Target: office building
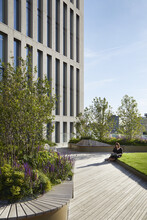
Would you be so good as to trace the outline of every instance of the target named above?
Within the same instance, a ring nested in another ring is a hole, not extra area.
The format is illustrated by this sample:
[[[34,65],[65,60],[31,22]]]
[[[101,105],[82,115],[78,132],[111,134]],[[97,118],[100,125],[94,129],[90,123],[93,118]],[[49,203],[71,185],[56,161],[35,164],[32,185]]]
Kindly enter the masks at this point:
[[[55,116],[55,120],[53,123],[55,127],[54,131],[50,137],[53,142],[60,143],[66,143],[71,138],[74,131],[74,121],[79,112],[83,112],[84,104],[84,59],[83,55],[84,51],[84,0],[0,0],[0,59],[4,62],[11,62],[11,57],[14,56],[14,64],[15,66],[19,65],[18,57],[25,59],[28,53],[32,53],[32,65],[37,67],[37,71],[36,80],[38,76],[42,78],[46,76],[51,82],[54,93],[60,98],[56,103],[56,109],[53,113]],[[47,125],[47,134],[49,130],[51,125]]]

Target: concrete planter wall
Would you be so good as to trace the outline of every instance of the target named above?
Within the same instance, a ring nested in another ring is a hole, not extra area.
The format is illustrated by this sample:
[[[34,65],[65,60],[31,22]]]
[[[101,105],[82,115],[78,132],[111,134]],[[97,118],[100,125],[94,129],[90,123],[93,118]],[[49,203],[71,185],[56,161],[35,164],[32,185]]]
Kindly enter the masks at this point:
[[[75,144],[71,143],[68,143],[68,148],[81,152],[112,152],[112,151],[114,147],[115,146],[79,146]],[[122,147],[124,152],[147,152],[147,146],[120,146]]]
[[[68,143],[68,147],[72,150],[72,149],[80,152],[112,152],[113,148],[113,146],[79,146],[75,144],[71,143]]]
[[[119,160],[117,160],[117,163],[123,167],[127,170],[128,170],[134,174],[142,179],[147,182],[147,176],[144,174],[138,171],[132,167],[126,164]]]
[[[147,146],[122,146],[125,153],[126,152],[147,152]]]

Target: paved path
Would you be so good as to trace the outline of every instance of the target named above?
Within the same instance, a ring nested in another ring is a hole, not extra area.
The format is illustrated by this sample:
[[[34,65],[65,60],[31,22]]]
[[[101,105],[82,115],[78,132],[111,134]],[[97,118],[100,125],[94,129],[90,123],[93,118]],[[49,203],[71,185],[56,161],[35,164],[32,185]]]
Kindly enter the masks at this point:
[[[106,153],[73,153],[72,155],[76,160],[75,164],[74,185],[74,198],[71,200],[69,208],[69,220],[133,220],[147,220],[147,183],[127,171],[119,165],[115,163],[105,162],[104,159],[109,155]]]

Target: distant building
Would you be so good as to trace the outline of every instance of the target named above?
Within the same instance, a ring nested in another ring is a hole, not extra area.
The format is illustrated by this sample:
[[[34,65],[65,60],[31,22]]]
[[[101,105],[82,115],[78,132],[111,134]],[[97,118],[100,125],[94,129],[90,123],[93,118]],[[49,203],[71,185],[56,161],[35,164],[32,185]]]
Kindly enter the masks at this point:
[[[145,131],[142,133],[147,135],[147,113],[144,114],[145,117],[142,118],[142,125],[145,127]]]
[[[84,106],[84,0],[0,0],[0,59],[4,62],[12,62],[10,57],[14,56],[14,64],[15,66],[19,65],[18,57],[25,59],[28,53],[32,53],[32,62],[33,66],[37,66],[37,77],[44,78],[46,75],[49,80],[52,80],[52,87],[55,93],[61,99],[56,102],[56,109],[53,113],[55,116],[55,121],[53,122],[55,126],[55,130],[51,137],[51,140],[57,143],[66,143],[71,137],[74,130],[73,122],[78,113],[83,112]],[[47,125],[47,134],[50,128],[53,125]]]
[[[119,127],[119,116],[113,115],[112,115],[111,119],[112,117],[113,127],[111,133],[116,133]]]

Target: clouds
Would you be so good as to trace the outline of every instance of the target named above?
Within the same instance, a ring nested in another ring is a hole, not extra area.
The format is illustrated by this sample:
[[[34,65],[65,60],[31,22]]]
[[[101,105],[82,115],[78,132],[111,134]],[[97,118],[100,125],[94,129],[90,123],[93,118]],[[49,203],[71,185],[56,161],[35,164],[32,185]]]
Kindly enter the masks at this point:
[[[98,87],[99,88],[103,88],[101,87],[106,88],[108,86],[109,86],[113,83],[117,81],[117,80],[113,78],[108,78],[110,79],[106,79],[94,81],[86,82],[85,85],[85,89],[91,89],[89,90],[94,89],[96,89]]]
[[[143,51],[147,50],[147,40],[142,40],[144,41],[137,41],[127,45],[123,45],[110,48],[107,48],[103,50],[96,51],[86,48],[85,47],[85,51],[84,56],[87,61],[96,60],[98,62],[102,61],[103,60],[107,60],[112,58],[116,56],[122,56],[134,53],[136,52],[137,53],[138,51],[143,49]]]

